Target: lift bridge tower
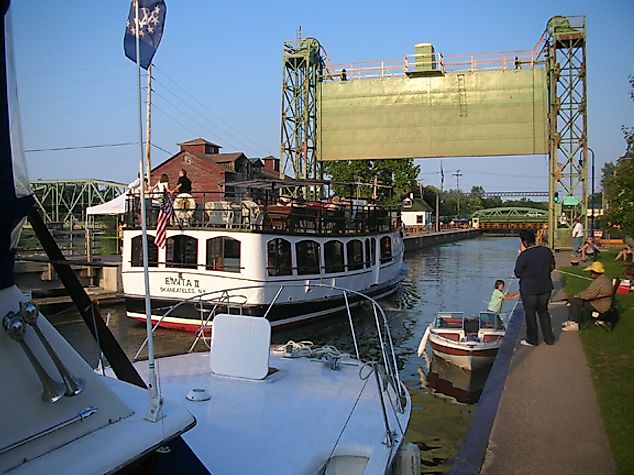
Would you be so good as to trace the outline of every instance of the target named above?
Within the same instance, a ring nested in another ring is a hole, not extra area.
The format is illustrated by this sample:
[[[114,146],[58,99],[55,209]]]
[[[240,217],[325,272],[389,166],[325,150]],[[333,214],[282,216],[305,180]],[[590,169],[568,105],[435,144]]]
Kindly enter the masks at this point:
[[[588,162],[586,32],[585,17],[554,17],[549,20],[544,36],[544,46],[542,53],[546,64],[549,108],[548,113],[549,169],[549,242],[553,248],[568,248],[571,244],[570,228],[575,218],[581,217],[587,230],[588,189],[587,182]]]
[[[301,32],[297,39],[285,42],[283,46],[282,111],[281,124],[281,138],[280,157],[282,165],[280,169],[281,178],[287,175],[291,167],[295,178],[315,178],[319,177],[317,155],[318,85],[321,81],[324,67],[320,43],[314,38],[301,38]]]

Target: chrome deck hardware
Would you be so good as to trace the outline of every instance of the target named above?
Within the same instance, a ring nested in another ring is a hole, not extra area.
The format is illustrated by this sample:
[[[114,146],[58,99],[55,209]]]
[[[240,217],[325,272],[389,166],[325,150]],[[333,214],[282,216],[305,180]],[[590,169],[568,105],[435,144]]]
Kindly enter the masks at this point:
[[[24,335],[26,326],[22,315],[10,312],[3,318],[3,325],[10,337],[19,343],[41,381],[43,389],[42,400],[46,402],[55,402],[61,399],[64,395],[66,391],[66,386],[54,380],[46,371],[42,366],[28,345],[24,340]]]
[[[78,422],[82,422],[99,411],[96,407],[90,406],[83,409],[75,416],[63,421],[37,433],[4,447],[0,448],[0,455],[3,455],[17,448],[68,426]]]
[[[62,378],[66,388],[65,395],[71,397],[81,393],[86,385],[83,379],[74,377],[66,367],[39,328],[37,322],[39,315],[39,311],[36,304],[32,302],[27,302],[20,305],[20,313],[26,323],[32,327],[58,370]]]

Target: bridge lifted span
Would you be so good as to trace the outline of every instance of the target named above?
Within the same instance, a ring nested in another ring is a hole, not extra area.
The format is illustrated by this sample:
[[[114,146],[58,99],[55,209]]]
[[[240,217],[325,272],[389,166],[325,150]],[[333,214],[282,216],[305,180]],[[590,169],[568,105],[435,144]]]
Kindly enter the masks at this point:
[[[538,230],[543,229],[548,222],[548,210],[542,209],[523,207],[500,207],[480,210],[475,212],[472,216],[472,226],[477,229],[485,230],[508,231],[523,229],[531,229]]]
[[[586,31],[585,16],[558,16],[550,19],[534,47],[529,50],[446,56],[429,43],[417,43],[414,53],[396,59],[370,62],[333,64],[315,38],[302,38],[284,43],[282,96],[281,144],[282,176],[292,164],[295,177],[320,177],[319,161],[532,155],[548,155],[549,241],[554,248],[569,248],[571,244],[569,225],[576,216],[586,216],[588,197],[587,174],[588,167]]]

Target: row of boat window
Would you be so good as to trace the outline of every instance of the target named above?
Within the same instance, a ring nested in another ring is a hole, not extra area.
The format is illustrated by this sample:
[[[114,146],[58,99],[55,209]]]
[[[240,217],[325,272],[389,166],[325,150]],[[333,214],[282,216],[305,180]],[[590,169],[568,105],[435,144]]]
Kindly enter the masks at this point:
[[[376,264],[376,238],[354,239],[344,243],[338,240],[330,240],[323,244],[323,265],[321,260],[322,247],[319,242],[312,240],[303,240],[295,243],[296,266],[294,266],[291,250],[292,243],[282,238],[275,238],[267,241],[267,269],[270,276],[292,275],[294,270],[299,275],[321,274],[322,265],[325,273],[334,273],[368,268]],[[241,242],[233,238],[221,236],[206,240],[206,257],[205,268],[209,270],[231,272],[241,272]],[[182,235],[167,238],[165,266],[172,268],[198,268],[198,240],[190,236]],[[141,235],[132,238],[131,253],[131,267],[139,267],[143,265]],[[386,263],[392,260],[392,244],[390,236],[385,236],[380,239],[380,263]],[[158,247],[154,244],[154,236],[148,236],[148,267],[158,267]]]

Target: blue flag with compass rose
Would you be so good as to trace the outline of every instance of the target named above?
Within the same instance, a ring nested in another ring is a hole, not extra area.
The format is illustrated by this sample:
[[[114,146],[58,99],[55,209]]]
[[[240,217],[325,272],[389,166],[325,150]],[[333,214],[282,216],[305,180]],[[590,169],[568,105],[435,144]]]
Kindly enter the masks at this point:
[[[135,62],[137,61],[136,54],[136,36],[139,35],[140,66],[147,70],[160,43],[162,37],[166,12],[166,6],[163,0],[132,0],[124,38],[124,49],[126,57]],[[136,2],[138,2],[138,22],[137,19],[137,13]]]

